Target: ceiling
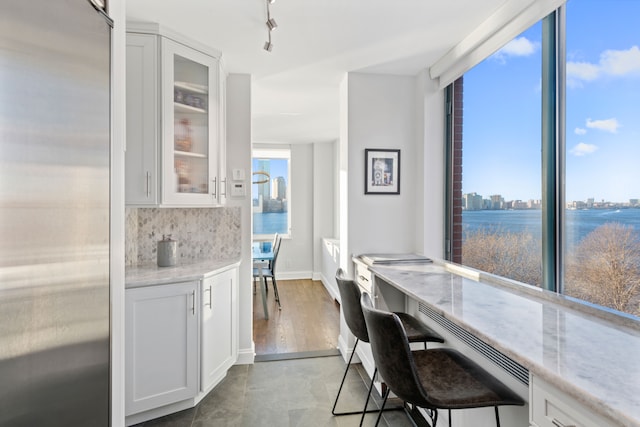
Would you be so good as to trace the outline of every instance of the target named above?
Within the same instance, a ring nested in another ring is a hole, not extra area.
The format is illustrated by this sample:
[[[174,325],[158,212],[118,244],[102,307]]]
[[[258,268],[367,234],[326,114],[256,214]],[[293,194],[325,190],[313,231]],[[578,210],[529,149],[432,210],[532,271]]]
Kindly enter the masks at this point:
[[[337,139],[339,135],[339,86],[347,71],[406,75],[415,75],[435,62],[498,9],[507,0],[277,0],[271,7],[271,15],[279,26],[272,32],[273,52],[262,49],[267,38],[266,15],[266,0],[127,0],[127,20],[158,22],[173,30],[221,51],[226,69],[230,73],[252,74],[252,142],[297,143],[325,142]]]

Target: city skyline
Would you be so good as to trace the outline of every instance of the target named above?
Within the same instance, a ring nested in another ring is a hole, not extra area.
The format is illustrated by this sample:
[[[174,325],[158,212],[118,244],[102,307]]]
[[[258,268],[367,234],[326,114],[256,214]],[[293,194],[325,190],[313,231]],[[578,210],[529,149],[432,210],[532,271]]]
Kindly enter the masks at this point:
[[[635,21],[640,11],[640,2],[592,0],[570,0],[567,4],[566,167],[566,200],[604,200],[622,202],[636,197],[633,183],[640,182],[640,171],[636,159],[640,158],[640,79],[640,44]],[[520,196],[525,200],[541,198],[541,111],[542,25],[538,23],[464,75],[463,192],[469,193],[471,189],[482,194],[491,194],[492,189],[499,188],[506,199],[517,200]]]
[[[512,199],[507,199],[499,193],[492,193],[487,196],[482,195],[476,192],[462,193],[463,209],[471,210],[494,209],[541,209],[541,199],[522,199],[518,198]],[[597,199],[592,197],[582,200],[574,200],[566,201],[566,208],[587,208],[618,207],[640,207],[640,198],[630,198],[624,201],[617,201],[601,199]],[[469,207],[470,203],[473,206]]]

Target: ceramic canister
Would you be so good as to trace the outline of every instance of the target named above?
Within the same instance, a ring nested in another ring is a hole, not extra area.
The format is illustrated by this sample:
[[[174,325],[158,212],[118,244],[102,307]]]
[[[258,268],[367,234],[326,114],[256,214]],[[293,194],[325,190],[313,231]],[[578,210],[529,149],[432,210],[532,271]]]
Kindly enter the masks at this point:
[[[160,267],[164,267],[173,266],[176,264],[177,252],[177,241],[171,239],[171,235],[163,235],[163,239],[160,241],[158,241],[157,252],[157,265]]]

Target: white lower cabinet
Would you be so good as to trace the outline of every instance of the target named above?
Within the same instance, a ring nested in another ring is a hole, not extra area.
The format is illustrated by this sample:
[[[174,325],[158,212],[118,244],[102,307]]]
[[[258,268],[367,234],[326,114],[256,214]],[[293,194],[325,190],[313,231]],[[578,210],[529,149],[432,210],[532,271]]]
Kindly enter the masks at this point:
[[[126,400],[125,404],[126,416],[194,397],[198,391],[198,281],[190,282],[126,289],[126,303],[125,320],[126,324],[125,339]]]
[[[594,413],[574,399],[538,377],[532,374],[530,382],[530,423],[531,427],[612,427],[616,425]]]
[[[228,369],[237,361],[238,349],[238,268],[235,264],[203,275],[202,279],[179,283],[155,285],[126,289],[125,334],[125,410],[128,426],[194,406],[225,377]]]
[[[235,268],[204,278],[201,283],[202,307],[201,349],[201,368],[200,372],[201,386],[201,391],[207,392],[225,376],[227,371],[237,360],[238,347],[237,338],[238,313],[237,308],[237,280],[238,270]]]

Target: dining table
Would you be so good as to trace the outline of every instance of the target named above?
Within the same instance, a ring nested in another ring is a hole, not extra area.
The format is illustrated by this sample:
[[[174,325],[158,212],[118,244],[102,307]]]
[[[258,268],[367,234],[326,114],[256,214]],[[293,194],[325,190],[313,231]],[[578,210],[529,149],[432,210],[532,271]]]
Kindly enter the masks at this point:
[[[266,242],[252,242],[252,254],[253,270],[258,272],[257,276],[259,280],[263,308],[265,319],[269,318],[267,299],[266,281],[262,275],[263,268],[268,268],[270,263],[273,259],[273,254],[271,245]],[[254,272],[253,280],[255,281],[256,277]]]

